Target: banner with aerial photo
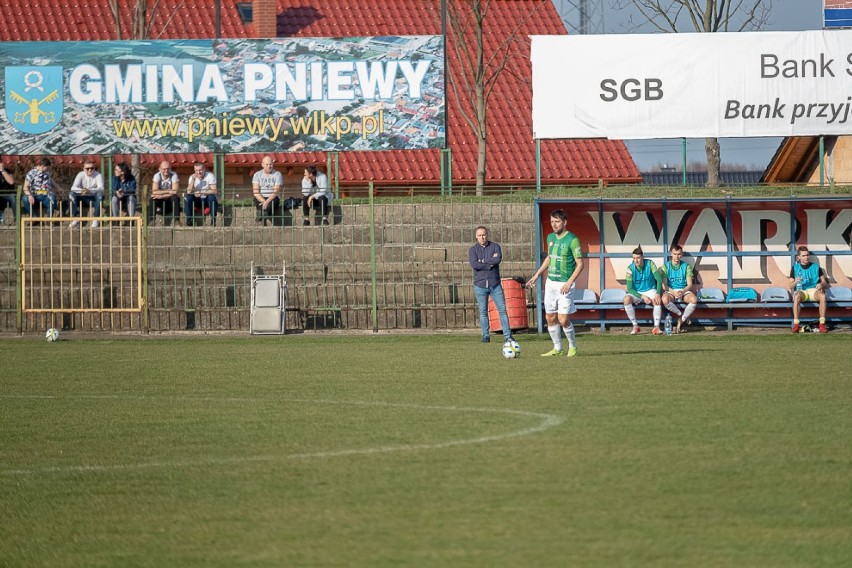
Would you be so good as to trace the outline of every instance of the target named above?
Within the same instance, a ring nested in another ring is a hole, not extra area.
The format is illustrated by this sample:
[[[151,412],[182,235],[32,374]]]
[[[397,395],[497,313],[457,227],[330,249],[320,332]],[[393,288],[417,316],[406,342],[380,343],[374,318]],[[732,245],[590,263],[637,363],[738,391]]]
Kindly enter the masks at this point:
[[[0,153],[7,155],[52,155],[209,152],[231,153],[417,149],[444,147],[445,106],[444,45],[442,36],[386,36],[380,37],[117,41],[95,42],[0,42],[0,100]]]
[[[727,33],[677,33],[646,35],[532,36],[533,128],[535,138],[604,138],[623,139],[835,135],[848,135],[852,129],[852,30]]]

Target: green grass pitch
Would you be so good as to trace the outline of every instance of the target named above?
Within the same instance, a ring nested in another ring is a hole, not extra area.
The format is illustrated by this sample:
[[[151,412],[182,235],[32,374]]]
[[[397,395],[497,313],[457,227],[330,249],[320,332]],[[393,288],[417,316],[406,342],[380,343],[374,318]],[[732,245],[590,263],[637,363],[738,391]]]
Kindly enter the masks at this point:
[[[714,566],[852,566],[852,351],[849,333],[801,336],[736,332],[660,337],[589,333],[578,336],[580,354],[576,359],[538,357],[551,347],[547,336],[521,335],[522,358],[504,361],[499,340],[484,346],[475,335],[226,337],[79,339],[68,333],[55,344],[28,339],[4,339],[0,348],[0,566]]]

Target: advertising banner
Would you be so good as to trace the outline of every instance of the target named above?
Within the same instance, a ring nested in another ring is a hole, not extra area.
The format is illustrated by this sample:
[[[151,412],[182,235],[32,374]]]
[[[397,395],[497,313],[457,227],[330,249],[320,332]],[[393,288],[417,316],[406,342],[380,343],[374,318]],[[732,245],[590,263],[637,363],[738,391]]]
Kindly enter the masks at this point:
[[[852,133],[852,30],[731,33],[681,33],[647,35],[533,36],[531,51],[533,79],[533,126],[535,138],[596,138],[635,139],[685,137],[727,137],[837,135]]]
[[[577,287],[599,290],[609,287],[623,287],[632,251],[638,247],[660,267],[666,258],[671,244],[679,244],[684,248],[685,258],[698,272],[701,285],[727,289],[729,280],[732,286],[749,286],[759,291],[768,286],[786,286],[793,260],[791,249],[804,245],[808,247],[814,260],[824,268],[831,284],[852,287],[852,199],[814,199],[797,200],[662,200],[588,202],[584,201],[540,201],[539,222],[543,249],[547,234],[551,232],[549,218],[553,210],[562,209],[568,214],[568,229],[579,237],[586,260],[586,268]]]
[[[8,155],[218,152],[226,153],[416,149],[443,147],[445,105],[443,40],[441,36],[391,36],[351,38],[307,38],[77,42],[0,42],[0,76],[3,106],[0,112],[0,153]]]

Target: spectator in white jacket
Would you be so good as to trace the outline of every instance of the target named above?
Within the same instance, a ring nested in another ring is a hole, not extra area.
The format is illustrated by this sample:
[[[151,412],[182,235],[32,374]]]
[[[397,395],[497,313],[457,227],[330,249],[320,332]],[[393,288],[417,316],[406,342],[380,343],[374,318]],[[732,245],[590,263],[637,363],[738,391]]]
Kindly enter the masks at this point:
[[[97,218],[101,217],[101,208],[104,195],[104,183],[103,176],[95,168],[94,161],[88,160],[83,164],[83,170],[78,173],[72,185],[69,196],[72,217],[80,217],[80,205],[88,205],[92,210],[92,216]],[[79,221],[75,219],[69,224],[70,229],[79,226]],[[91,224],[92,228],[98,228],[99,222],[96,218]]]
[[[329,216],[331,209],[332,194],[330,190],[327,175],[321,172],[314,166],[308,166],[305,170],[302,182],[302,193],[303,197],[302,206],[304,218],[304,225],[310,225],[310,209],[313,208],[315,213],[319,210],[323,225],[329,225]]]

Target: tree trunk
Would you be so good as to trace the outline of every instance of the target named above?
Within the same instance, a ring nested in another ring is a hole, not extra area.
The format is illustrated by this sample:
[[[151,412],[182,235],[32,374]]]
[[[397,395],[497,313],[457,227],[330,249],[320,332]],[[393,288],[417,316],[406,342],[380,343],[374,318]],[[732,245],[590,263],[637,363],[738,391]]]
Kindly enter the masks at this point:
[[[133,24],[133,33],[134,39],[147,39],[147,0],[137,0],[134,11]]]
[[[486,167],[487,145],[485,136],[478,136],[478,152],[477,161],[476,184],[476,195],[480,196],[484,195],[484,189],[486,178]]]
[[[476,180],[476,195],[480,196],[484,195],[484,187],[486,182],[487,134],[487,121],[484,88],[479,82],[475,87],[475,111],[478,128],[476,134],[477,134],[478,148]]]
[[[483,196],[486,177],[487,134],[485,83],[486,79],[486,72],[485,68],[483,27],[485,15],[482,10],[487,7],[487,1],[483,8],[478,0],[474,2],[473,11],[475,18],[476,64],[474,86],[474,113],[477,126],[476,131],[478,143],[477,171],[476,176],[476,196]]]
[[[515,49],[515,40],[524,24],[537,13],[540,8],[550,4],[543,0],[517,22],[513,22],[515,28],[506,38],[499,38],[500,44],[494,53],[490,53],[486,62],[484,40],[484,23],[492,0],[446,0],[448,27],[451,37],[447,42],[448,48],[453,49],[461,64],[456,73],[450,67],[446,71],[450,87],[456,96],[459,114],[474,133],[478,144],[476,179],[476,195],[480,196],[484,194],[487,177],[487,103],[493,88],[502,72],[509,66],[514,56],[519,56],[526,48]]]
[[[772,1],[758,0],[612,0],[613,7],[619,10],[629,7],[641,13],[641,18],[648,22],[660,32],[677,33],[691,28],[697,33],[739,32],[760,30],[768,23],[772,5]],[[720,169],[720,146],[716,138],[705,138],[708,177],[706,187],[715,188],[721,186]]]
[[[716,188],[721,185],[720,172],[721,159],[720,156],[720,146],[717,138],[705,138],[705,148],[707,160],[707,180],[706,187],[711,188]]]
[[[123,40],[122,33],[121,23],[120,16],[120,10],[118,0],[109,0],[109,5],[114,21],[116,32],[116,40]]]

